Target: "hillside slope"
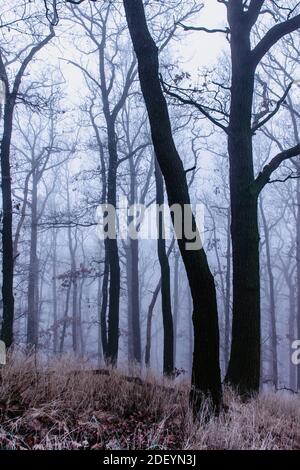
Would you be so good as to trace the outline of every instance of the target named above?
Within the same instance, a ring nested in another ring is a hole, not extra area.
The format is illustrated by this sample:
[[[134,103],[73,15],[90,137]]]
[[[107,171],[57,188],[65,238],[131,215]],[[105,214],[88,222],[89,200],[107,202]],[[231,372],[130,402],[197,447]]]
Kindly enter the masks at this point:
[[[2,378],[0,388],[0,449],[190,449],[300,449],[300,398],[271,394],[263,394],[244,405],[230,390],[225,390],[225,399],[228,410],[205,424],[205,409],[198,425],[193,424],[188,407],[188,383],[177,384],[152,377],[138,378],[134,379],[126,377],[120,371],[94,373],[68,358],[63,359],[47,366],[37,366],[35,358],[17,357],[2,369]]]

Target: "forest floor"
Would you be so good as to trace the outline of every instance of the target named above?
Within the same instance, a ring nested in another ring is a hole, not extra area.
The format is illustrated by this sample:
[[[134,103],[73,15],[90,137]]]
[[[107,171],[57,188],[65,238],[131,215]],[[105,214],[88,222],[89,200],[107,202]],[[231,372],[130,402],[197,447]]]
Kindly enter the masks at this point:
[[[228,408],[218,417],[207,421],[204,410],[198,423],[194,425],[188,406],[189,383],[182,381],[177,383],[149,376],[142,378],[130,378],[120,371],[93,373],[83,364],[79,366],[68,357],[44,366],[38,365],[34,357],[26,358],[17,356],[1,369],[0,400],[0,449],[91,449],[95,450],[108,449],[154,449],[300,449],[300,398],[279,394],[263,394],[245,404],[229,390],[225,390],[225,402]]]

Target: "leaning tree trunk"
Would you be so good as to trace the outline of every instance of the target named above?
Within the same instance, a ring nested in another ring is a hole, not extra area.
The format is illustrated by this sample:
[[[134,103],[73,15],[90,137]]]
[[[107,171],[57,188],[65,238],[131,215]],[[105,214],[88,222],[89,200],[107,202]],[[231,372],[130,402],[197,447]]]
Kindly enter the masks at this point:
[[[147,318],[146,335],[145,357],[145,363],[146,367],[150,368],[151,356],[152,332],[152,320],[154,308],[161,288],[161,279],[160,279],[156,286],[156,287],[153,293],[151,301],[148,308]]]
[[[163,330],[164,341],[163,354],[163,371],[166,376],[171,376],[174,371],[174,339],[173,322],[171,302],[170,270],[166,248],[166,243],[164,233],[164,215],[160,208],[162,208],[164,203],[164,187],[162,175],[156,158],[155,160],[155,170],[156,192],[156,202],[158,210],[157,218],[158,238],[157,245],[158,255],[161,271],[161,298],[162,308]]]
[[[169,206],[176,204],[181,208],[183,213],[185,207],[191,212],[190,200],[185,171],[173,139],[168,109],[161,87],[159,77],[159,71],[158,50],[148,30],[143,4],[142,0],[123,0],[128,26],[138,61],[139,78],[149,118],[153,143],[159,165],[165,180]],[[197,414],[203,402],[203,396],[210,396],[217,410],[220,405],[222,392],[221,387],[219,356],[219,340],[218,315],[214,280],[208,265],[206,255],[203,248],[195,250],[188,250],[186,245],[188,241],[183,233],[183,237],[178,236],[178,243],[188,277],[193,299],[194,308],[193,317],[195,343],[193,365],[191,398],[194,414]],[[193,229],[197,228],[193,217]]]
[[[1,175],[2,197],[2,250],[3,254],[2,259],[2,292],[3,316],[1,331],[1,340],[3,340],[7,347],[11,347],[13,340],[14,301],[13,288],[13,278],[14,258],[12,232],[12,202],[11,179],[10,156],[10,148],[12,133],[13,114],[14,104],[9,93],[7,92],[4,115],[4,129],[1,144]]]

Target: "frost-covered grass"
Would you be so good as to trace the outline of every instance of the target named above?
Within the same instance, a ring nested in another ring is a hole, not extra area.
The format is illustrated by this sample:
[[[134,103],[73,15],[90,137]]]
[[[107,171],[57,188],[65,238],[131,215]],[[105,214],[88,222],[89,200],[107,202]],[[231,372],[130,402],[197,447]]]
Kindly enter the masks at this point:
[[[80,365],[69,357],[46,364],[38,363],[34,356],[27,358],[16,354],[2,370],[2,378],[0,388],[0,448],[9,449],[195,449],[300,449],[300,401],[298,397],[270,394],[262,394],[257,398],[244,403],[229,389],[225,390],[226,411],[222,412],[219,417],[207,420],[205,409],[199,422],[194,425],[188,406],[188,397],[189,387],[187,382],[176,383],[149,375],[142,378],[131,379],[124,371],[103,371],[99,374],[92,373],[84,362]]]

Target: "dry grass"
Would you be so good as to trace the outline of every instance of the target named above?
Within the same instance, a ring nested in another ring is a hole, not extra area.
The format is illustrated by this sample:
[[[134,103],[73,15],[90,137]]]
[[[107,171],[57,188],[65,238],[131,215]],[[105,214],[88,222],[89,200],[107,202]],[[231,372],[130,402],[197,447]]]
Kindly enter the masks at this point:
[[[70,357],[47,365],[37,365],[35,357],[25,358],[17,354],[2,371],[2,382],[0,388],[0,448],[5,449],[205,449],[300,449],[300,415],[299,398],[272,394],[263,394],[244,405],[229,389],[225,393],[225,400],[229,410],[216,418],[206,422],[204,410],[198,425],[193,424],[188,407],[188,384],[184,383],[176,384],[153,377],[146,377],[143,384],[127,381],[121,372],[115,371],[108,376],[90,374],[84,364],[78,366]],[[77,369],[83,370],[78,375],[71,372]]]

